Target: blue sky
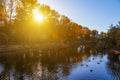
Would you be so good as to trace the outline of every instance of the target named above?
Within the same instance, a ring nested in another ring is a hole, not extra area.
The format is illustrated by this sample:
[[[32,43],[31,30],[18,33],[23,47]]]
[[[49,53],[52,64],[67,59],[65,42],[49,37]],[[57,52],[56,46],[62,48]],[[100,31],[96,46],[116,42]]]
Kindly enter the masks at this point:
[[[48,5],[53,9],[54,9],[60,13],[61,15],[65,15],[69,17],[72,21],[77,23],[81,25],[89,28],[90,29],[97,29],[99,31],[104,31],[106,32],[109,28],[110,24],[114,24],[114,25],[118,23],[119,20],[120,22],[120,0],[39,0],[40,3],[43,3]]]

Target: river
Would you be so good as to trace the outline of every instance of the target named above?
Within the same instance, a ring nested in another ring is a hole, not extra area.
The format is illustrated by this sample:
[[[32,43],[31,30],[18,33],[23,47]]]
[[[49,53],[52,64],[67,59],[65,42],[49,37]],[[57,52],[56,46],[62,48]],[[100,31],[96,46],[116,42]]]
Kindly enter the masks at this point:
[[[26,50],[16,51],[10,52],[0,53],[0,80],[120,80],[120,60],[118,55],[114,55],[103,50],[104,51],[99,51],[92,47],[92,46],[89,47],[81,45],[77,47],[61,48],[59,48],[47,50]]]

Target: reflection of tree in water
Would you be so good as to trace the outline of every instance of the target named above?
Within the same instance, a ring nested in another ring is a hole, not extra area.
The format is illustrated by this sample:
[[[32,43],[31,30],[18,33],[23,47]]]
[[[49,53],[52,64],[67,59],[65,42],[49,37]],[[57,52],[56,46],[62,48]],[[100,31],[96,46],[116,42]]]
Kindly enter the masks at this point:
[[[13,53],[9,53],[5,55],[1,56],[3,58],[0,58],[0,63],[4,65],[5,70],[4,71],[1,75],[0,73],[0,79],[5,78],[10,78],[12,80],[25,80],[25,78],[36,80],[36,79],[45,80],[56,80],[60,77],[64,77],[68,75],[69,75],[71,69],[73,64],[79,62],[80,62],[84,59],[86,59],[90,57],[91,55],[95,53],[95,52],[93,49],[91,53],[89,48],[86,48],[85,52],[83,53],[77,52],[77,48],[72,47],[72,48],[57,49],[51,50],[43,50],[42,52],[36,51],[24,51]]]
[[[49,72],[55,71],[53,72],[60,72],[56,75],[64,77],[68,75],[69,75],[70,71],[72,67],[73,64],[74,66],[74,63],[81,62],[82,62],[83,59],[88,59],[91,55],[95,53],[95,50],[91,50],[92,52],[90,53],[90,49],[88,48],[87,47],[84,53],[81,51],[82,52],[77,52],[77,48],[76,48],[72,47],[74,48],[57,49],[50,51],[45,51],[42,56],[41,58],[41,62],[43,66],[47,66],[47,70],[49,70]]]
[[[119,57],[120,55],[117,55],[112,54],[108,55],[108,58],[109,60],[107,64],[108,70],[110,74],[111,72],[111,74],[114,78],[116,80],[120,80],[120,62]]]
[[[23,77],[24,74],[31,75],[33,74],[34,68],[36,66],[37,66],[39,58],[38,60],[37,56],[31,56],[32,53],[29,54],[24,52],[25,53],[20,52],[19,54],[17,51],[17,54],[11,53],[9,53],[2,57],[4,58],[1,60],[0,59],[0,63],[2,63],[5,67],[4,66],[5,69],[3,73],[2,74],[1,79],[2,77],[5,78],[4,76],[7,75],[7,77],[13,77],[18,79],[16,80],[19,80],[20,77],[20,80],[25,77]],[[9,74],[13,73],[13,75],[12,76]],[[13,70],[15,71],[12,71]]]

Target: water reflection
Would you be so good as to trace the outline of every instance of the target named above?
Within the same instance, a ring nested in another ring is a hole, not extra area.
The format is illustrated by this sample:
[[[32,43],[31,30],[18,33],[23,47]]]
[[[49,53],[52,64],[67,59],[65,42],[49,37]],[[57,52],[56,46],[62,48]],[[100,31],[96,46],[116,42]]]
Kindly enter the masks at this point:
[[[107,66],[109,70],[108,69],[109,72],[112,76],[113,77],[117,80],[120,80],[120,58],[119,60],[120,55],[111,54],[108,56],[109,60],[107,63]]]
[[[0,80],[119,80],[120,78],[120,64],[118,60],[113,60],[118,58],[113,58],[111,55],[105,54],[102,51],[101,53],[97,51],[96,50],[95,48],[91,48],[91,46],[85,46],[81,45],[78,47],[61,48],[57,48],[53,50],[29,50],[12,52],[4,53],[0,53]],[[114,76],[113,77],[113,78],[110,77]]]

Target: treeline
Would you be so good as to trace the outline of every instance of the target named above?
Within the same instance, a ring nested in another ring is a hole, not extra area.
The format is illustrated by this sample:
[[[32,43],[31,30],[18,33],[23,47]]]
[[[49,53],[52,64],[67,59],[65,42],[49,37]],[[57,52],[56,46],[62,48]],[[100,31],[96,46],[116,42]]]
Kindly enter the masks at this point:
[[[97,37],[97,42],[99,47],[105,49],[113,49],[120,50],[120,22],[117,22],[119,23],[115,25],[111,24],[110,27],[110,28],[106,33],[102,32],[100,33],[98,39]]]
[[[110,28],[107,33],[107,37],[106,38],[108,39],[106,39],[108,43],[107,46],[109,48],[114,48],[120,50],[120,23],[119,21],[117,25],[111,25]]]
[[[96,30],[91,30],[88,28],[83,26],[71,21],[67,16],[61,15],[56,11],[52,9],[48,6],[43,4],[38,3],[37,0],[1,0],[0,7],[0,44],[26,44],[31,43],[56,42],[63,42],[61,43],[71,42],[75,41],[88,42],[96,40],[97,34],[98,36],[98,31]],[[33,10],[37,9],[36,8],[40,11],[44,18],[43,22],[41,22],[39,23],[34,20]]]
[[[43,4],[38,3],[37,0],[0,0],[0,44],[32,44],[47,43],[51,42],[64,43],[71,43],[75,42],[92,43],[98,44],[98,47],[109,48],[119,48],[120,46],[120,22],[116,25],[115,26],[111,25],[111,26],[107,33],[102,32],[99,34],[97,30],[91,30],[88,28],[71,21],[67,16],[61,15],[56,11],[52,9],[48,6]],[[33,12],[37,9],[40,12],[43,17],[43,21],[41,22],[39,22],[35,21],[34,16],[35,16]]]

